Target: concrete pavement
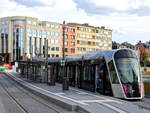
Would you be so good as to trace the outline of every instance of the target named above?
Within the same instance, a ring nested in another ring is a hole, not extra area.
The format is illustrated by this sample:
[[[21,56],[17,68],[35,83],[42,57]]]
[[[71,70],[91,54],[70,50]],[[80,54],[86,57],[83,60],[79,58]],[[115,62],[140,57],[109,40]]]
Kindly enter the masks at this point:
[[[8,72],[7,74],[13,79],[26,88],[36,94],[48,100],[53,102],[58,105],[68,109],[71,111],[85,112],[92,113],[104,113],[102,112],[109,113],[132,113],[134,112],[139,113],[149,113],[150,111],[140,106],[139,106],[132,102],[125,101],[111,97],[105,96],[99,94],[97,95],[93,93],[86,91],[70,87],[70,90],[68,91],[63,92],[62,89],[62,85],[60,84],[56,84],[56,86],[48,86],[47,84],[31,82],[26,80],[27,79],[21,78],[20,74],[16,73]]]

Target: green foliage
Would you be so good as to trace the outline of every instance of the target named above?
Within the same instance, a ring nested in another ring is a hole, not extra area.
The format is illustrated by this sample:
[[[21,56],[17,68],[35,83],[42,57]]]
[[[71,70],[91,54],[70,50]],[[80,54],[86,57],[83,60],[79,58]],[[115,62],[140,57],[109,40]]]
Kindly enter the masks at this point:
[[[148,53],[147,52],[143,52],[141,55],[141,56],[140,60],[141,58],[140,62],[141,66],[145,66],[144,65],[148,67],[150,67],[150,61],[148,59]]]

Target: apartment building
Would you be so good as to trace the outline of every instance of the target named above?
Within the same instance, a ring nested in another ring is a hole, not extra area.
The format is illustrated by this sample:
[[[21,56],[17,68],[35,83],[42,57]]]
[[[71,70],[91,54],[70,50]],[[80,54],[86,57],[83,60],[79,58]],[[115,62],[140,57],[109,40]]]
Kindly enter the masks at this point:
[[[37,56],[44,57],[45,53],[45,46],[47,40],[48,42],[48,56],[51,57],[59,57],[60,55],[60,36],[62,35],[61,32],[62,29],[59,23],[53,22],[44,21],[40,21],[36,18],[19,16],[13,16],[15,17],[10,17],[0,18],[0,55],[4,57],[6,62],[11,62],[26,59],[31,59],[35,56]]]
[[[71,25],[76,27],[76,31],[75,44],[75,53],[77,54],[81,54],[92,51],[101,50],[111,50],[112,48],[112,30],[106,29],[104,28],[106,27],[97,27],[91,26],[86,23],[85,24],[71,23],[66,24],[71,26]]]
[[[64,42],[65,46],[65,56],[75,55],[76,54],[75,47],[76,47],[75,44],[76,40],[75,42],[76,36],[76,26],[69,25],[65,24],[67,25],[62,26],[64,25],[61,25],[62,28],[64,27],[65,35],[64,34],[65,40],[65,44]],[[62,36],[61,39],[61,44],[60,42],[61,46],[59,47],[63,48],[63,36],[62,34]],[[63,49],[62,51],[61,49],[60,54],[62,56]],[[63,35],[63,30],[62,31],[62,32]]]

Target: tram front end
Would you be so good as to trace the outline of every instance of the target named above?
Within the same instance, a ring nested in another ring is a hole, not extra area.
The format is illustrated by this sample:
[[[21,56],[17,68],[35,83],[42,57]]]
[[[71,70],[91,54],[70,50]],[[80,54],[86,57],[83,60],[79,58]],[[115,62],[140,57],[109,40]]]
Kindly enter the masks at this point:
[[[121,49],[116,52],[115,53],[113,57],[114,65],[114,67],[116,71],[116,80],[114,81],[118,81],[115,83],[118,83],[120,90],[120,95],[118,94],[117,93],[116,97],[133,100],[134,99],[142,99],[144,96],[144,92],[142,78],[142,73],[141,75],[139,60],[136,54],[136,53],[129,49]],[[116,90],[118,89],[116,88],[113,89]],[[116,91],[112,91],[114,92]]]

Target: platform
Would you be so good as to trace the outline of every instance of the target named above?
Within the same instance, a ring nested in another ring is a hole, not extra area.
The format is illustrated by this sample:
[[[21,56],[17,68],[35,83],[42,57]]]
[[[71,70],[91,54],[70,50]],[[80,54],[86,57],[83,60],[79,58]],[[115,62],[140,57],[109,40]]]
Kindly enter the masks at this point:
[[[27,89],[40,96],[50,101],[71,111],[83,112],[88,113],[134,113],[132,112],[139,113],[149,113],[150,111],[150,110],[144,108],[135,103],[137,102],[127,101],[111,97],[93,93],[88,91],[83,90],[71,87],[69,87],[69,91],[62,91],[62,85],[56,83],[56,86],[50,86],[45,83],[36,83],[28,80],[28,81],[24,78],[21,77],[19,73],[11,72],[6,72],[6,74],[21,85]]]

